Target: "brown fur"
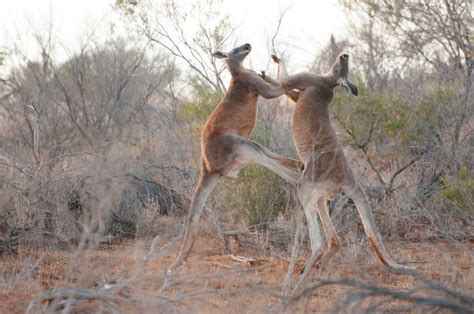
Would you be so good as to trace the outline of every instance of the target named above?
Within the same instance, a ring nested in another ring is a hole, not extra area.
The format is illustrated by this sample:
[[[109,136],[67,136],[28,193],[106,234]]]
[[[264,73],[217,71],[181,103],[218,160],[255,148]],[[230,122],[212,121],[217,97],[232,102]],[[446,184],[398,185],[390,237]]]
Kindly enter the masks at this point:
[[[186,225],[186,229],[181,249],[174,264],[169,268],[169,272],[173,272],[187,257],[192,247],[201,213],[207,198],[218,182],[219,177],[224,176],[231,178],[236,178],[238,171],[244,166],[250,164],[257,164],[273,171],[289,182],[296,184],[300,176],[298,172],[287,168],[303,169],[303,165],[300,161],[280,156],[268,150],[262,146],[248,139],[255,125],[257,113],[257,103],[259,94],[265,98],[274,98],[283,94],[284,90],[280,87],[274,87],[267,83],[256,73],[243,67],[242,62],[251,49],[249,43],[232,50],[230,53],[217,52],[213,55],[220,58],[226,58],[227,67],[232,76],[227,93],[217,106],[208,119],[203,129],[201,139],[201,177],[195,191]]]

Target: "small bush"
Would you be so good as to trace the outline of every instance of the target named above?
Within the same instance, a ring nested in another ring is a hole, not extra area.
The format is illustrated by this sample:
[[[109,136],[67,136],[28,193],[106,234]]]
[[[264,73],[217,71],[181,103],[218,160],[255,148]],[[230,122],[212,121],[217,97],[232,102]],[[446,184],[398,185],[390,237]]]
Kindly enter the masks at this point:
[[[467,165],[461,165],[458,175],[448,176],[443,176],[441,180],[443,184],[443,187],[439,189],[442,195],[448,200],[453,203],[467,214],[470,215],[474,214],[474,210],[473,206],[474,202],[474,179],[472,175],[472,170],[470,171]]]
[[[248,225],[264,224],[273,220],[281,213],[285,211],[286,202],[285,181],[274,173],[270,171],[257,166],[248,166],[240,171],[238,180],[234,181],[231,190],[225,195],[224,200],[228,211],[230,211],[232,218],[237,222],[242,222]]]
[[[192,79],[191,84],[193,88],[193,97],[189,100],[183,103],[178,114],[180,118],[190,124],[192,136],[195,138],[199,138],[203,127],[209,116],[217,104],[223,96],[221,92],[212,89],[199,83],[196,79]]]

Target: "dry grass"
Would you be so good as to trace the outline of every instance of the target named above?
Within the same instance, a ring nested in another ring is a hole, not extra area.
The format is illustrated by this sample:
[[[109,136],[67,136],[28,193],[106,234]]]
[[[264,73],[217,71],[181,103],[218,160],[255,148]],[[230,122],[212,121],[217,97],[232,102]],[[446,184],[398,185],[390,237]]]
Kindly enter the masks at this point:
[[[30,312],[51,311],[62,309],[75,313],[95,311],[136,313],[147,312],[167,312],[171,310],[182,312],[227,312],[236,313],[271,312],[282,309],[281,285],[288,267],[288,260],[271,251],[244,246],[235,254],[255,259],[250,263],[240,262],[226,255],[214,232],[201,232],[190,258],[183,267],[179,275],[165,281],[164,272],[173,260],[177,250],[172,238],[176,233],[164,232],[156,246],[155,255],[145,263],[142,258],[149,252],[151,240],[139,240],[117,243],[104,243],[92,249],[78,252],[71,250],[41,250],[20,246],[18,255],[3,258],[0,262],[2,273],[0,300],[0,313],[24,313],[31,301],[41,297],[46,301],[33,304]],[[376,286],[396,291],[406,291],[422,285],[421,277],[469,296],[474,292],[474,274],[473,269],[474,243],[424,242],[392,242],[386,244],[396,260],[416,262],[418,277],[393,273],[378,265],[364,244],[347,244],[327,266],[311,274],[313,284],[323,281],[335,282],[349,280],[358,284]],[[322,312],[333,310],[343,300],[353,297],[360,288],[342,284],[327,284],[306,294],[288,306],[284,311],[299,312],[304,310]],[[304,257],[297,261],[295,280],[304,266]],[[375,295],[362,303],[368,305],[384,299]],[[396,299],[384,305],[393,307],[405,305]],[[416,312],[423,308],[418,307],[407,311]],[[73,299],[67,308],[67,296]],[[418,295],[427,295],[421,291]]]

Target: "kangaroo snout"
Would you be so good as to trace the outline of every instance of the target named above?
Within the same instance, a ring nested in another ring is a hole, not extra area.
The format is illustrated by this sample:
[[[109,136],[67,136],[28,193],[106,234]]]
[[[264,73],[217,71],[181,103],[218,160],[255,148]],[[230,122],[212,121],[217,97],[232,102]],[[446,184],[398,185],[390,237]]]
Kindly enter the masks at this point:
[[[340,58],[343,62],[344,61],[349,59],[349,55],[344,53],[345,54],[341,54]]]
[[[247,43],[243,45],[243,47],[245,50],[249,50],[249,52],[252,48],[251,44]]]

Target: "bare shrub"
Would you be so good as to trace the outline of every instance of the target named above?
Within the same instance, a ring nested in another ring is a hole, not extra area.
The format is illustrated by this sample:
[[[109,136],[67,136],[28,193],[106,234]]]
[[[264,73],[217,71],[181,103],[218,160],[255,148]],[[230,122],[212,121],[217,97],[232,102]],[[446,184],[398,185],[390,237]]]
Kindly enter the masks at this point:
[[[341,288],[348,288],[346,296],[338,301],[332,309],[336,313],[346,311],[350,312],[369,313],[383,311],[436,311],[441,310],[456,313],[470,313],[471,309],[474,304],[474,299],[470,296],[414,274],[407,274],[420,283],[416,288],[408,290],[398,290],[375,285],[362,283],[355,280],[346,279],[336,280],[317,280],[309,284],[299,293],[290,297],[286,306],[299,301],[315,293],[320,289],[333,286]]]
[[[152,176],[157,172],[152,166],[163,154],[145,154],[161,150],[159,146],[166,145],[158,134],[166,133],[171,128],[148,130],[148,125],[157,123],[149,117],[167,118],[168,107],[159,104],[170,96],[164,91],[175,76],[175,67],[162,55],[148,56],[145,46],[131,47],[122,39],[112,40],[105,45],[90,41],[83,44],[78,53],[71,53],[65,62],[55,61],[55,48],[50,29],[49,36],[36,35],[37,45],[43,53],[40,61],[28,60],[13,68],[4,82],[5,95],[0,103],[9,130],[2,134],[0,157],[2,196],[2,214],[12,228],[37,230],[36,235],[48,234],[64,242],[79,236],[86,225],[101,233],[107,231],[103,221],[113,224],[121,214],[125,210],[130,208],[129,194],[135,188],[133,211],[145,207],[150,200],[157,201],[163,213],[170,213],[183,206],[181,197],[167,186],[170,181],[155,182]],[[170,178],[171,171],[160,171],[163,178]],[[152,189],[137,183],[147,181]],[[145,135],[149,142],[143,142],[140,138]],[[131,162],[143,156],[147,158]]]
[[[5,74],[0,79],[0,288],[0,312],[10,296],[25,293],[29,312],[109,312],[274,311],[295,310],[347,312],[442,311],[469,313],[473,305],[471,290],[473,202],[472,32],[466,24],[471,18],[467,1],[339,1],[352,10],[346,15],[354,20],[349,38],[331,38],[309,67],[316,71],[325,71],[339,51],[349,49],[354,58],[354,76],[359,79],[360,98],[335,97],[332,117],[338,124],[338,135],[374,207],[374,213],[382,235],[393,240],[414,239],[416,243],[394,241],[387,245],[392,253],[409,257],[419,267],[417,273],[394,274],[372,266],[369,253],[358,244],[366,240],[352,203],[343,195],[331,202],[331,213],[345,245],[329,266],[314,271],[313,281],[291,295],[291,285],[310,253],[308,235],[291,187],[269,171],[251,167],[244,169],[236,181],[224,180],[211,199],[197,244],[201,249],[176,276],[164,275],[175,254],[190,196],[197,178],[200,129],[225,90],[225,67],[210,57],[210,51],[231,46],[237,39],[234,27],[220,9],[221,1],[203,0],[180,8],[178,1],[116,1],[116,7],[134,35],[123,39],[108,33],[104,42],[92,35],[84,37],[77,50],[57,41],[52,30],[25,39],[39,50],[38,58],[29,58],[17,43],[0,50],[0,66]],[[259,102],[258,122],[251,138],[282,155],[295,156],[290,131],[291,105],[282,99]],[[227,255],[230,240],[239,256]],[[199,23],[190,26],[189,15],[200,16]],[[276,51],[278,29],[270,43]]]

